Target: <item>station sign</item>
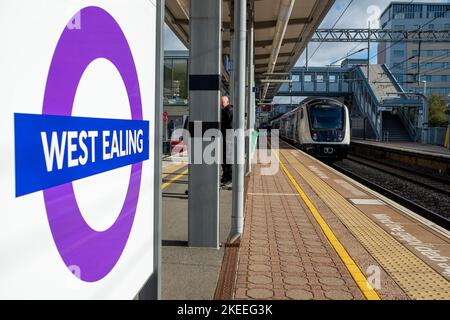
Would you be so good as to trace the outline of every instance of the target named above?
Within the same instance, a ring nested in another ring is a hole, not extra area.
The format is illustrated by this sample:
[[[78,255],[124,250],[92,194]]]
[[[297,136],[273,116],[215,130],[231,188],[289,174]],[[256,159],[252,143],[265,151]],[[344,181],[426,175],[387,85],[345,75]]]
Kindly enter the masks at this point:
[[[3,43],[0,58],[0,201],[0,299],[133,299],[154,272],[154,169],[155,151],[156,3],[148,0],[72,1],[48,0],[44,5],[39,1],[10,1],[0,2],[0,33]]]

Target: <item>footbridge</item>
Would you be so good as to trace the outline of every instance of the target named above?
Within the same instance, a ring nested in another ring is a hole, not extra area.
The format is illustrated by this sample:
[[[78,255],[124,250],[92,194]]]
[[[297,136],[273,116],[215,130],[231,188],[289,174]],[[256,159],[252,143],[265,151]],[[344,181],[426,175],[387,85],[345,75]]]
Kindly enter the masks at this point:
[[[407,134],[400,137],[417,141],[420,137],[420,121],[412,122],[409,115],[413,112],[421,115],[425,103],[421,97],[404,92],[400,85],[388,68],[384,65],[375,64],[370,66],[359,64],[360,60],[354,60],[345,60],[340,67],[297,67],[293,69],[290,75],[291,82],[283,84],[277,94],[279,96],[325,96],[342,98],[350,108],[353,128],[353,136],[360,138],[366,137],[379,140],[388,139],[396,139],[399,132],[392,134],[393,128],[389,127],[390,118],[399,119]]]

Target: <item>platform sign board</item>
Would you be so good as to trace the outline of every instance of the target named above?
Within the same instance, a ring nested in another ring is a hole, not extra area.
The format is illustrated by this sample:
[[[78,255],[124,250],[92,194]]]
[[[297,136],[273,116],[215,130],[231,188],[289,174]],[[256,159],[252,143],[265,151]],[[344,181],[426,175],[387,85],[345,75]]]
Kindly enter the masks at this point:
[[[148,0],[121,1],[56,0],[32,1],[0,0],[0,34],[2,41],[0,58],[0,299],[133,299],[154,272],[154,193],[155,125],[156,7],[156,1]]]

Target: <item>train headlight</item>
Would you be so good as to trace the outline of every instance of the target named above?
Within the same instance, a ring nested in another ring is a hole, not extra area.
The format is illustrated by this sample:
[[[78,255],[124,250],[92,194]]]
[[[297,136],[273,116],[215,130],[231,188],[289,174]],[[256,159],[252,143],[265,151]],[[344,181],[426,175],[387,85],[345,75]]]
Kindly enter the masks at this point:
[[[338,133],[338,140],[341,141],[342,141],[344,137],[344,133],[340,131]]]
[[[313,130],[312,134],[312,138],[315,142],[316,141],[318,140],[318,136],[317,132],[314,132]]]

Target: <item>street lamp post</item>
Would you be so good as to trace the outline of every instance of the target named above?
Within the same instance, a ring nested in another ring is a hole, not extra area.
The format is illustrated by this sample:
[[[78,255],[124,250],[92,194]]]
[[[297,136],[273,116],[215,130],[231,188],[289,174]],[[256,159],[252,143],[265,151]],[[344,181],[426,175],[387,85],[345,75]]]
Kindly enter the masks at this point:
[[[428,81],[424,80],[422,82],[424,85],[423,94],[426,95],[427,95],[427,82]]]
[[[417,94],[421,99],[423,103],[423,116],[422,135],[422,143],[424,144],[428,144],[429,124],[429,102],[428,98],[425,93],[424,95]]]

